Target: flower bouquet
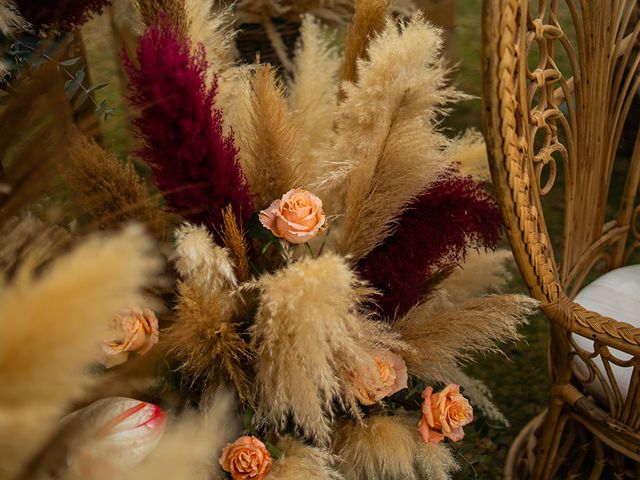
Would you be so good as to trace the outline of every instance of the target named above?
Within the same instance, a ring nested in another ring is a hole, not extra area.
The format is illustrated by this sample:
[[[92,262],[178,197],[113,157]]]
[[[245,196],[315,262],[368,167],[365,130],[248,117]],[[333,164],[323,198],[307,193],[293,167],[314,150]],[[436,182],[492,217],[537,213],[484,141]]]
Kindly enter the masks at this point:
[[[482,137],[472,132],[450,139],[437,126],[451,103],[464,96],[449,84],[441,56],[441,34],[417,13],[404,22],[387,15],[388,1],[358,1],[342,54],[324,27],[312,16],[304,16],[292,76],[283,81],[269,64],[233,62],[231,11],[215,12],[207,0],[140,0],[137,7],[144,26],[135,56],[123,55],[141,148],[134,155],[149,168],[148,178],[64,124],[65,105],[57,105],[52,118],[37,115],[38,78],[15,87],[18,95],[2,113],[2,125],[37,125],[26,141],[0,139],[0,151],[6,153],[0,201],[1,250],[0,343],[0,471],[4,478],[334,479],[446,479],[458,466],[450,445],[461,440],[477,412],[504,421],[481,383],[459,369],[476,352],[497,351],[499,343],[518,339],[517,328],[536,306],[524,295],[480,295],[500,288],[506,279],[505,251],[496,250],[500,229],[498,207],[486,190]]]

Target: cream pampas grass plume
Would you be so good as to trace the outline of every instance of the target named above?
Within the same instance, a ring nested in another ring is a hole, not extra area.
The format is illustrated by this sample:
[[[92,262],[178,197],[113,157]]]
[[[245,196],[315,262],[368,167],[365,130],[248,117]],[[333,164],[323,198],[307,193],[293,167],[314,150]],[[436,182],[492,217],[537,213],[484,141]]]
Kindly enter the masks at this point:
[[[536,300],[523,295],[491,295],[463,303],[448,309],[442,309],[442,300],[427,301],[414,307],[405,315],[395,322],[393,328],[412,349],[403,355],[410,372],[422,378],[437,380],[446,379],[446,370],[470,359],[473,353],[500,351],[498,345],[506,341],[515,341],[520,338],[516,328],[526,322],[526,318],[534,312],[538,304]]]
[[[449,162],[458,164],[460,173],[464,176],[471,175],[475,180],[482,181],[488,181],[490,178],[489,165],[487,156],[486,147],[482,133],[470,128],[452,142],[446,151],[446,155]]]
[[[343,86],[346,96],[337,113],[336,132],[332,147],[325,153],[329,162],[333,162],[334,171],[325,178],[329,188],[346,191],[341,248],[341,253],[350,255],[355,263],[372,250],[392,231],[394,222],[408,205],[442,170],[444,163],[443,150],[449,141],[435,129],[439,110],[448,102],[460,97],[456,91],[446,85],[446,73],[439,54],[443,45],[438,30],[416,13],[409,22],[398,27],[393,20],[388,20],[384,30],[371,40],[367,51],[369,59],[358,62],[359,79],[357,83]]]
[[[268,480],[343,480],[343,476],[333,467],[339,460],[328,451],[318,448],[309,446],[291,437],[286,437],[279,441],[277,446],[283,453],[283,457],[273,464],[268,476]]]
[[[333,126],[333,115],[336,103],[338,70],[340,62],[339,57],[328,33],[315,18],[307,14],[303,19],[300,31],[300,43],[295,56],[293,78],[289,86],[289,102],[294,123],[299,126],[299,132],[296,153],[300,185],[308,185],[322,175],[321,162],[313,153],[314,149],[325,141],[329,135]]]
[[[376,34],[384,26],[386,17],[390,6],[390,0],[355,0],[355,10],[353,18],[347,30],[347,34],[345,42],[344,61],[341,71],[341,80],[349,82],[354,82],[357,78],[357,61],[365,56],[366,49],[370,38]]]
[[[467,254],[463,263],[454,269],[452,274],[437,287],[445,292],[452,304],[457,304],[470,299],[475,298],[488,292],[499,293],[503,291],[512,275],[508,268],[509,262],[513,263],[511,250],[501,249],[494,250],[476,251],[471,250]]]
[[[90,214],[97,226],[106,229],[115,228],[126,222],[137,221],[145,225],[154,237],[161,239],[167,237],[167,218],[160,206],[159,199],[151,196],[144,181],[139,177],[131,163],[122,164],[115,154],[106,151],[92,140],[79,134],[72,140],[69,152],[69,161],[61,165],[62,170],[68,185],[74,193],[74,200],[81,212]]]
[[[257,284],[261,292],[260,303],[252,333],[256,354],[256,381],[257,403],[256,420],[259,426],[268,425],[279,431],[285,430],[290,419],[302,437],[327,445],[330,437],[334,400],[358,413],[353,393],[342,382],[352,372],[367,368],[365,352],[373,348],[403,348],[381,325],[358,316],[359,303],[365,300],[365,290],[343,258],[331,253],[316,259],[304,259],[272,275],[264,275]]]
[[[298,134],[297,129],[290,115],[283,85],[277,77],[276,72],[270,65],[262,65],[257,67],[251,83],[252,88],[250,106],[249,124],[238,132],[241,165],[254,197],[254,203],[257,208],[265,208],[275,199],[279,198],[285,193],[296,186],[295,157],[294,153]]]
[[[176,252],[175,265],[182,279],[178,284],[178,302],[176,308],[176,320],[163,336],[163,344],[167,346],[168,352],[180,362],[180,371],[187,383],[202,390],[204,403],[209,401],[221,385],[228,382],[234,386],[244,400],[251,401],[251,390],[247,372],[251,354],[246,340],[240,330],[242,318],[241,300],[239,295],[233,295],[232,290],[237,284],[228,249],[216,246],[205,228],[185,224],[178,229],[176,235]]]
[[[223,393],[216,396],[209,408],[199,414],[188,413],[173,424],[169,424],[162,440],[156,449],[143,463],[126,475],[125,480],[151,480],[164,479],[187,480],[209,480],[216,477],[219,453],[226,442],[232,441],[239,431],[240,427],[234,412],[232,394]]]
[[[38,277],[27,262],[21,267],[12,282],[0,286],[0,316],[3,332],[0,338],[0,383],[5,386],[0,390],[0,478],[11,478],[18,473],[57,427],[57,421],[73,399],[77,399],[88,384],[87,368],[100,354],[98,346],[112,317],[123,307],[144,304],[139,291],[151,281],[159,268],[159,262],[151,254],[151,243],[138,227],[130,227],[120,233],[107,236],[95,235],[82,243],[70,253],[57,259]]]
[[[346,422],[337,427],[334,444],[334,451],[341,459],[339,469],[346,480],[365,480],[374,479],[397,480],[448,480],[451,473],[459,468],[450,451],[442,444],[427,444],[419,437],[416,418],[399,415],[390,416],[372,415],[366,419],[366,423]]]
[[[11,0],[0,0],[0,33],[7,37],[12,38],[21,31],[28,30],[30,27],[29,23],[20,15],[13,1]]]

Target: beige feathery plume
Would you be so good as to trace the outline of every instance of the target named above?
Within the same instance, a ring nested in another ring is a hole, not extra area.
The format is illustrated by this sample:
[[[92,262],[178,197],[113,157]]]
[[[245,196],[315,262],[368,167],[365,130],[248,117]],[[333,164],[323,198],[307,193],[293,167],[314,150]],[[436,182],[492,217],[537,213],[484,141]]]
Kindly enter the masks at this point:
[[[12,0],[0,0],[0,31],[5,37],[12,38],[21,31],[30,29],[30,24],[21,16]]]
[[[489,389],[481,380],[471,377],[459,368],[453,367],[446,371],[448,378],[442,383],[455,383],[461,385],[464,389],[464,395],[468,397],[474,408],[478,408],[490,419],[501,423],[509,427],[509,422],[504,415],[492,401],[492,395]]]
[[[255,206],[259,209],[267,207],[273,200],[278,199],[285,193],[296,186],[295,157],[295,149],[298,133],[290,115],[283,86],[271,65],[259,65],[253,77],[250,108],[249,125],[239,130],[237,137],[240,149],[240,159],[243,171],[254,195]]]
[[[69,161],[60,166],[67,183],[74,193],[74,201],[83,212],[90,214],[98,226],[107,229],[113,228],[130,221],[137,221],[143,223],[154,237],[164,239],[167,235],[167,217],[160,205],[158,200],[153,198],[148,191],[145,182],[139,177],[131,163],[122,164],[114,154],[105,150],[93,141],[79,134],[72,142],[69,153]]]
[[[277,446],[284,453],[283,457],[274,462],[268,476],[268,480],[343,480],[342,475],[335,470],[334,466],[337,462],[337,458],[329,452],[319,448],[309,446],[291,437],[286,437],[278,442]]]
[[[401,415],[390,416],[372,415],[366,419],[366,423],[344,422],[337,428],[334,443],[334,453],[341,458],[339,469],[346,480],[363,480],[374,479],[397,480],[442,480],[449,479],[452,472],[456,471],[458,467],[450,451],[443,444],[426,444],[420,437],[417,429],[418,419]]]
[[[236,275],[240,283],[248,280],[250,275],[250,269],[248,247],[247,241],[242,230],[242,226],[239,223],[232,208],[229,204],[224,211],[222,231],[222,235],[225,245],[231,252],[236,268]]]
[[[221,384],[229,382],[235,387],[243,399],[250,401],[251,397],[247,366],[251,357],[248,345],[242,335],[238,321],[241,317],[241,296],[231,293],[237,282],[228,249],[215,246],[211,237],[204,227],[195,227],[187,223],[176,231],[176,252],[175,265],[183,280],[178,283],[178,302],[176,308],[176,320],[163,336],[161,340],[170,354],[180,361],[180,369],[186,380],[201,385],[205,402],[209,400]]]
[[[282,432],[291,420],[301,435],[320,444],[328,444],[331,428],[330,421],[336,399],[357,414],[357,406],[351,389],[344,383],[350,373],[366,367],[368,359],[364,353],[373,348],[402,349],[395,338],[379,324],[358,316],[359,303],[363,301],[362,286],[343,258],[333,254],[328,254],[316,259],[306,258],[274,274],[261,277],[257,284],[261,292],[260,303],[252,333],[256,354],[256,378],[255,387],[258,407],[255,419],[259,425],[267,425]]]
[[[57,427],[57,421],[72,401],[80,396],[89,383],[87,366],[100,355],[98,346],[112,317],[125,306],[144,304],[139,290],[149,282],[159,269],[159,262],[151,254],[151,243],[139,227],[130,227],[120,233],[107,236],[92,236],[68,254],[55,261],[37,278],[27,262],[22,266],[11,283],[0,285],[0,317],[2,332],[0,336],[0,383],[4,386],[0,391],[0,478],[13,478],[44,443]]]
[[[397,320],[393,327],[414,350],[402,353],[410,372],[422,378],[431,379],[438,379],[446,375],[446,370],[470,359],[473,353],[500,351],[498,344],[507,341],[515,341],[520,338],[516,327],[526,322],[527,317],[534,312],[538,304],[536,300],[524,295],[490,295],[479,299],[471,300],[449,309],[443,309],[440,301],[433,302],[427,301],[414,307],[403,317]]]
[[[327,139],[333,126],[333,115],[336,104],[337,86],[336,82],[340,59],[325,28],[310,15],[306,15],[303,19],[300,31],[300,43],[296,53],[294,64],[294,75],[289,87],[289,102],[294,122],[299,128],[299,135],[296,152],[300,181],[300,185],[307,185],[320,177],[322,164],[313,154],[315,148]]]
[[[453,140],[447,149],[445,154],[448,158],[449,162],[459,164],[460,172],[464,175],[469,175],[480,181],[486,181],[490,180],[490,174],[485,142],[482,133],[470,128],[464,132],[461,136]]]
[[[237,142],[240,143],[241,139],[247,137],[251,128],[251,92],[252,65],[237,65],[231,67],[220,74],[218,78],[218,92],[215,99],[216,107],[222,111],[224,123],[224,132],[227,136],[232,130]]]
[[[344,58],[344,62],[341,69],[341,80],[349,82],[353,82],[357,80],[357,61],[365,57],[365,55],[368,43],[375,34],[383,28],[388,11],[390,7],[390,0],[355,0],[355,10],[353,18],[348,28],[345,43]]]
[[[133,0],[133,1],[139,12],[142,21],[145,26],[149,26],[155,23],[158,17],[161,13],[167,16],[170,22],[181,32],[186,35],[188,34],[189,20],[187,15],[186,0]]]
[[[457,304],[470,299],[475,298],[488,292],[493,293],[501,293],[512,276],[508,268],[509,264],[513,263],[512,253],[504,248],[493,251],[469,251],[462,266],[454,270],[452,274],[441,283],[438,288],[442,289],[453,304]]]
[[[442,47],[440,31],[426,22],[420,14],[415,14],[410,21],[398,28],[392,20],[388,20],[385,29],[371,41],[368,50],[369,60],[359,60],[359,79],[357,84],[345,84],[346,98],[339,107],[336,120],[336,132],[332,148],[323,154],[333,167],[333,171],[324,179],[325,191],[323,198],[337,196],[334,192],[345,192],[343,229],[340,252],[351,256],[354,263],[373,249],[392,231],[395,220],[416,196],[440,173],[446,162],[442,151],[449,141],[435,129],[438,113],[444,104],[461,96],[454,89],[446,86],[445,72],[439,53]]]
[[[187,413],[174,424],[169,425],[160,444],[148,458],[126,476],[126,480],[155,480],[159,479],[192,480],[210,480],[218,469],[218,460],[224,444],[233,440],[239,434],[240,426],[234,412],[233,400],[231,395],[226,394],[217,397],[209,408],[202,414]]]

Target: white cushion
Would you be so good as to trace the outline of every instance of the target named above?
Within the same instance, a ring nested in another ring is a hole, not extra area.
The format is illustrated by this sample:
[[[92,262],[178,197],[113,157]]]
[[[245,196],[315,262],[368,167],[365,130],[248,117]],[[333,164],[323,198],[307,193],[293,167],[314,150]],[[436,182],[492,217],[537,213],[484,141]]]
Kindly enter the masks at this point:
[[[613,270],[603,275],[581,290],[575,298],[575,302],[587,309],[608,317],[636,326],[640,328],[640,265],[632,265]],[[626,398],[633,368],[622,367],[610,363],[623,398]],[[607,401],[601,382],[597,380],[590,384],[586,385],[586,389],[606,405]],[[594,347],[594,341],[574,333],[573,338],[577,345],[585,350],[592,352]],[[615,357],[622,360],[629,360],[631,356],[616,349],[610,348],[610,353]],[[576,356],[576,365],[580,373],[586,377],[588,373],[587,367],[583,361]],[[604,378],[608,378],[603,363],[600,358],[596,357],[593,362],[602,371]]]

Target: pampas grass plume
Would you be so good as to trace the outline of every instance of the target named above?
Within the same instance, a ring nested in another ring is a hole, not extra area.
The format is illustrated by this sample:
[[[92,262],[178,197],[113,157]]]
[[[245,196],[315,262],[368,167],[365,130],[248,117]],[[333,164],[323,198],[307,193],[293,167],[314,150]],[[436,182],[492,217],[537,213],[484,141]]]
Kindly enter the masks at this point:
[[[482,133],[472,129],[469,129],[453,141],[445,153],[449,161],[458,165],[460,172],[463,176],[471,176],[478,181],[489,181],[490,175],[486,147]]]
[[[56,428],[58,420],[73,399],[77,399],[89,382],[86,367],[100,355],[98,346],[109,322],[120,309],[132,305],[146,305],[139,293],[141,288],[149,283],[158,270],[158,260],[151,255],[151,244],[139,227],[129,227],[121,233],[108,236],[95,235],[82,243],[70,253],[56,260],[40,276],[36,276],[27,261],[16,275],[12,283],[0,287],[0,316],[3,332],[0,338],[0,383],[4,386],[0,391],[0,477],[7,478],[16,474]]]
[[[339,460],[329,452],[319,448],[309,446],[291,437],[285,437],[278,442],[278,448],[284,453],[283,457],[274,462],[268,476],[268,480],[343,480],[343,476],[334,469],[334,465]]]
[[[442,444],[427,444],[418,436],[417,419],[401,415],[388,416],[372,415],[364,423],[346,422],[338,427],[334,444],[334,451],[342,460],[339,467],[346,480],[365,480],[374,479],[397,480],[442,480],[449,479],[449,473],[456,471],[458,467],[452,453]]]
[[[13,38],[17,32],[29,29],[29,24],[19,13],[16,6],[12,0],[0,0],[0,32],[6,37]]]

